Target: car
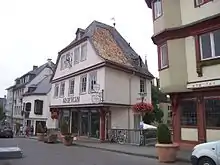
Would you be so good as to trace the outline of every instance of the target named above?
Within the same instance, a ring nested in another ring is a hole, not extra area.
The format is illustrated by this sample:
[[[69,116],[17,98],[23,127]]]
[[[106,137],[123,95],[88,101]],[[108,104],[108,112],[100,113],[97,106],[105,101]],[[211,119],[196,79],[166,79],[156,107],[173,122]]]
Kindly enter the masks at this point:
[[[211,141],[213,142],[209,142],[196,145],[193,149],[193,151],[191,155],[191,161],[192,165],[220,165],[220,141]]]
[[[0,138],[13,138],[13,132],[11,128],[7,127],[3,128],[1,128],[0,131]]]

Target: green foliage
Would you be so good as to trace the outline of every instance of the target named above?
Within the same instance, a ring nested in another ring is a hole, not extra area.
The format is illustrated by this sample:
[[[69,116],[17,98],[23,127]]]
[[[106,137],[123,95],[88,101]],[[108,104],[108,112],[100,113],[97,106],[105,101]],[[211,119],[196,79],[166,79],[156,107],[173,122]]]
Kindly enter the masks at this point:
[[[4,119],[5,117],[3,110],[3,108],[4,107],[0,106],[0,120]]]
[[[69,141],[73,139],[74,138],[70,135],[65,135],[64,138],[66,141]]]
[[[69,127],[67,122],[66,121],[62,121],[61,126],[61,134],[64,135],[69,135]]]
[[[163,144],[168,144],[172,143],[171,137],[171,133],[167,125],[166,124],[162,124],[162,123],[158,125],[157,130],[157,137],[158,143]]]
[[[152,85],[151,87],[152,99],[153,111],[145,114],[143,118],[143,119],[146,124],[150,124],[155,121],[159,123],[160,123],[162,122],[163,114],[164,116],[163,112],[158,106],[160,102],[166,102],[167,100],[167,99],[166,95],[161,92],[157,87]]]
[[[37,126],[37,133],[44,133],[45,131],[43,128],[42,124],[39,122]]]

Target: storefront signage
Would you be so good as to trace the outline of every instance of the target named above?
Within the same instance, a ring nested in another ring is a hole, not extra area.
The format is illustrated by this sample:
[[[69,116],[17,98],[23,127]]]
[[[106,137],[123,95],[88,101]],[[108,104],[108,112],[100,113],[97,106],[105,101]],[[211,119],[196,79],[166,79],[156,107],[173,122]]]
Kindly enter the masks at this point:
[[[76,97],[71,97],[63,98],[63,103],[73,103],[80,102],[80,97],[78,96]]]
[[[191,83],[187,84],[187,88],[191,89],[196,88],[211,87],[220,85],[220,80],[214,80],[212,81],[208,81],[195,83]]]

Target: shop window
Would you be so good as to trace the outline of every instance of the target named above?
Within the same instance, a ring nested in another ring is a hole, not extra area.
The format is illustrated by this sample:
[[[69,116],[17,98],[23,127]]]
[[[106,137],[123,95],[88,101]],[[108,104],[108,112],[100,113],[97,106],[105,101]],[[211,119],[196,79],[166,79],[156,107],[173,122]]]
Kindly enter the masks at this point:
[[[183,100],[181,101],[179,106],[180,110],[181,125],[184,126],[197,126],[197,113],[196,100],[192,99],[193,100]]]
[[[206,127],[220,127],[220,98],[205,98],[205,111],[206,123]]]

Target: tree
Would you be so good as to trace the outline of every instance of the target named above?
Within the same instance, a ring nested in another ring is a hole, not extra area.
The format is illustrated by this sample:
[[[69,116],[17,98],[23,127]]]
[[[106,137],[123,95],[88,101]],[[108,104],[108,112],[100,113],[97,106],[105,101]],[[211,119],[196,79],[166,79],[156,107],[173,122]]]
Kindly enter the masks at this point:
[[[0,120],[4,119],[5,116],[3,111],[3,107],[1,105],[0,108]]]
[[[159,103],[162,102],[166,102],[167,100],[167,99],[166,95],[161,92],[158,87],[157,87],[153,85],[151,87],[152,99],[153,111],[145,114],[143,118],[143,120],[146,124],[150,124],[155,121],[159,123],[163,122],[162,121],[163,115],[164,115],[162,110],[159,107]]]

